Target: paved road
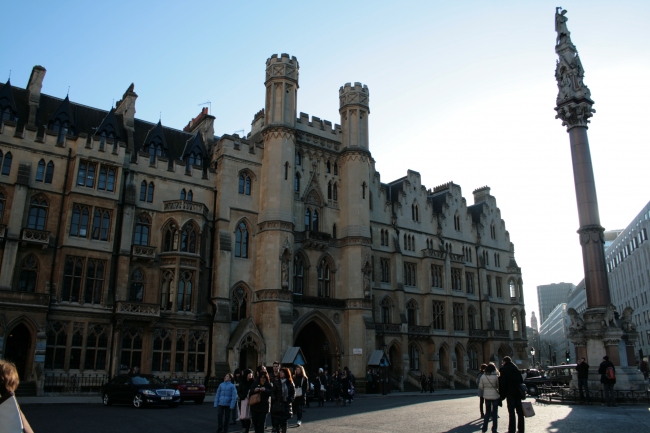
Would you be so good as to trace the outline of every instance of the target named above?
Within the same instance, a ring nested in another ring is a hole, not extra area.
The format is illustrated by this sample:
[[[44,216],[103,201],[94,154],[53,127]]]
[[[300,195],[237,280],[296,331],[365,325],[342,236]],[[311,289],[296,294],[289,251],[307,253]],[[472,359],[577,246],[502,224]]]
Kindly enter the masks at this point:
[[[323,408],[313,407],[306,411],[303,420],[303,426],[295,431],[295,417],[291,422],[295,432],[313,433],[382,432],[428,432],[468,433],[480,431],[477,397],[408,396],[400,397],[357,398],[352,406],[336,407],[331,404]],[[36,433],[87,433],[157,433],[187,431],[198,432],[214,432],[216,428],[216,411],[211,404],[196,405],[187,403],[179,408],[147,408],[138,410],[128,406],[104,407],[98,404],[73,405],[69,404],[23,405],[23,410],[33,427]],[[600,406],[587,406],[535,405],[536,417],[526,419],[526,432],[598,433],[650,431],[650,412],[647,406],[620,406],[616,408],[608,408]],[[500,407],[499,431],[507,431],[507,411]],[[230,432],[241,432],[241,427],[230,425]]]

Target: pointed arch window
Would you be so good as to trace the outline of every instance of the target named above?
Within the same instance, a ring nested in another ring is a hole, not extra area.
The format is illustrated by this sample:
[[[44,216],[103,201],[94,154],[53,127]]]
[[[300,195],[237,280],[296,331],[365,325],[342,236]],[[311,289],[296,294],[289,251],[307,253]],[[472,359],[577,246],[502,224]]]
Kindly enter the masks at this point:
[[[67,257],[64,267],[64,276],[61,294],[61,301],[66,302],[79,302],[81,294],[81,290],[83,278],[84,259],[79,257]]]
[[[154,194],[154,190],[155,186],[154,187],[154,182],[150,182],[147,189],[147,202],[152,203],[153,201]]]
[[[145,281],[144,274],[141,268],[136,268],[131,275],[131,281],[129,287],[129,302],[142,302],[144,298],[145,285]]]
[[[296,255],[294,259],[293,280],[293,293],[302,295],[304,292],[304,265],[302,257],[300,255]]]
[[[196,253],[197,236],[195,227],[191,224],[187,224],[183,229],[181,235],[181,245],[180,252]]]
[[[66,135],[70,135],[74,134],[73,129],[70,124],[67,120],[63,121],[57,119],[52,122],[50,129],[58,133],[57,138],[57,143],[63,143]]]
[[[232,293],[231,308],[231,321],[238,322],[246,318],[247,314],[248,294],[246,288],[239,286],[234,289]]]
[[[518,315],[516,311],[513,311],[511,316],[512,318],[512,328],[513,332],[519,332],[519,320]]]
[[[295,192],[299,192],[300,190],[300,176],[297,172],[294,177],[294,190]]]
[[[338,200],[338,188],[337,183],[334,183],[332,191],[333,200],[336,201]]]
[[[476,311],[473,306],[469,306],[467,311],[468,319],[468,329],[471,330],[475,330],[476,328]]]
[[[337,226],[338,225],[334,224],[332,230],[332,238],[335,239],[337,238]]]
[[[178,247],[178,226],[174,223],[170,223],[165,231],[163,247],[163,252],[177,251]]]
[[[412,299],[407,302],[406,306],[407,312],[407,322],[409,326],[416,326],[418,321],[417,318],[418,305],[416,301]]]
[[[36,288],[38,274],[39,268],[38,262],[32,253],[23,260],[21,264],[21,268],[19,278],[18,291],[29,292],[35,292]]]
[[[332,200],[332,186],[331,182],[329,182],[327,188],[327,193],[328,199]]]
[[[235,257],[248,258],[249,233],[247,225],[242,221],[238,226],[235,233]]]
[[[144,179],[141,183],[140,190],[140,201],[146,201],[147,191],[147,183]]]
[[[46,168],[45,179],[45,183],[50,184],[52,184],[53,179],[54,165],[53,161],[49,161]]]
[[[504,309],[499,309],[498,312],[498,329],[500,330],[504,330],[506,329],[505,324],[505,314],[503,310]]]
[[[48,205],[46,200],[41,197],[35,197],[31,199],[28,222],[28,228],[36,230],[45,230],[46,221]]]
[[[131,328],[123,334],[120,359],[121,368],[126,369],[141,365],[142,353],[142,338],[137,329]]]
[[[94,212],[93,219],[93,225],[91,237],[93,240],[108,241],[109,240],[110,224],[110,214],[109,210],[96,208]]]
[[[509,281],[509,287],[510,297],[512,298],[516,298],[517,294],[516,293],[516,287],[514,281],[510,280],[512,281]]]
[[[99,174],[98,187],[99,190],[105,190],[111,192],[113,192],[115,188],[115,176],[116,172],[114,168],[111,167],[101,166]]]
[[[311,222],[311,212],[308,208],[305,212],[305,217],[304,221],[305,225],[305,230],[308,231],[310,230]]]
[[[108,331],[107,327],[100,325],[89,325],[86,346],[84,368],[86,370],[105,370],[106,364],[108,341]]]
[[[317,210],[314,210],[313,214],[312,215],[312,219],[311,230],[314,231],[318,231],[319,227],[319,215]]]
[[[2,153],[0,150],[0,159],[2,162],[1,174],[4,175],[9,175],[11,170],[12,160],[12,156],[11,152],[7,152],[4,156],[4,158],[2,157]]]
[[[392,301],[387,297],[386,297],[381,301],[380,306],[380,317],[381,323],[386,324],[391,323],[391,317]]]
[[[90,208],[86,206],[78,205],[74,205],[73,210],[70,229],[70,236],[77,237],[86,238],[88,234],[88,230],[90,217]]]
[[[152,371],[159,372],[171,372],[172,340],[172,332],[166,329],[160,329],[155,332],[153,342],[152,365]]]
[[[494,224],[495,223],[493,223],[490,228],[491,238],[495,240],[496,240],[496,228]]]
[[[102,302],[105,268],[105,262],[98,260],[89,260],[87,265],[84,294],[84,303],[100,305]]]
[[[44,159],[41,159],[38,164],[36,176],[36,182],[43,182],[45,173],[45,169],[46,165]]]
[[[191,165],[201,166],[202,164],[202,157],[200,153],[198,152],[193,151],[189,154],[188,163]]]
[[[171,288],[173,285],[175,277],[175,274],[173,270],[165,270],[162,277],[161,295],[160,306],[161,304],[161,309],[167,311],[172,309],[173,301],[173,296],[171,290]]]
[[[191,311],[191,305],[193,289],[193,284],[194,272],[190,271],[182,271],[180,274],[180,278],[178,286],[177,301],[177,311]]]
[[[162,144],[158,138],[157,136],[149,145],[148,150],[149,155],[150,159],[150,164],[154,164],[157,156],[164,156],[163,148]]]
[[[327,161],[326,166],[326,173],[328,173],[328,175],[331,171],[331,165],[330,161]]]
[[[295,162],[296,166],[301,166],[302,164],[302,155],[297,151],[296,150],[295,157]]]
[[[187,201],[193,201],[193,191],[191,190],[189,190],[187,194]]]
[[[363,182],[362,185],[362,199],[365,199],[366,197],[366,190],[367,186],[365,182]]]
[[[413,371],[419,371],[419,352],[417,347],[414,343],[409,346],[409,369]]]
[[[338,175],[338,166],[335,162],[334,167],[334,175]]]
[[[324,258],[319,265],[317,274],[318,276],[318,293],[317,293],[319,297],[331,297],[331,274],[330,267],[327,261]]]
[[[251,195],[251,177],[246,173],[241,173],[239,176],[239,182],[238,193],[244,195]]]
[[[474,371],[478,370],[479,366],[478,361],[478,354],[476,350],[472,345],[468,350],[467,355],[468,353],[469,365],[469,369]]]
[[[180,200],[186,200],[186,198],[187,194],[185,189],[183,188],[181,191],[180,196]]]
[[[48,369],[63,369],[64,367],[66,357],[67,337],[67,323],[55,322],[48,326],[47,333],[46,354],[44,367]]]
[[[137,217],[136,224],[134,239],[134,244],[137,245],[148,246],[149,242],[151,227],[151,220],[146,214],[142,214]]]

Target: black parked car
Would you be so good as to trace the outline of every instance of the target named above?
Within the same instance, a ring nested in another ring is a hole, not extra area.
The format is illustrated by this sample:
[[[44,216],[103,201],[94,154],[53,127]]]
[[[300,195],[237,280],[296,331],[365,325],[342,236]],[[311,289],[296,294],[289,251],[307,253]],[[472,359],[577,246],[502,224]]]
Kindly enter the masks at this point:
[[[528,389],[528,393],[532,396],[537,396],[539,392],[538,390],[538,386],[543,385],[547,385],[569,387],[572,379],[572,373],[577,364],[570,364],[568,365],[552,366],[547,368],[541,376],[535,377],[527,377],[524,382]]]
[[[181,397],[180,392],[166,385],[156,376],[145,374],[129,375],[123,374],[115,377],[103,386],[101,392],[104,405],[109,406],[115,403],[121,403],[132,404],[135,408],[140,408],[146,405],[159,404],[167,405],[171,407],[178,407]]]

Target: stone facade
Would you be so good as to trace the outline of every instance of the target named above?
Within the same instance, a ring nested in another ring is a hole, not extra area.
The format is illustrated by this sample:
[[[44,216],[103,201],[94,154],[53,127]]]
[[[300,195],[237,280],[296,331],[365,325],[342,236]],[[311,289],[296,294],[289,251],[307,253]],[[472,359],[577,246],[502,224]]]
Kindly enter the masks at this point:
[[[416,172],[383,184],[371,154],[368,133],[369,89],[357,82],[339,88],[341,125],[297,112],[299,65],[295,57],[273,55],[266,63],[265,106],[254,117],[249,135],[214,135],[214,119],[205,109],[181,131],[134,118],[137,97],[132,84],[118,103],[108,112],[41,94],[45,68],[35,67],[26,90],[6,83],[0,91],[1,130],[0,155],[0,347],[3,356],[15,359],[25,380],[36,382],[41,393],[47,373],[116,373],[132,366],[161,375],[213,375],[239,367],[266,364],[281,359],[290,347],[301,346],[309,372],[326,365],[331,369],[347,366],[360,377],[371,352],[385,345],[391,361],[391,376],[397,387],[429,371],[450,384],[468,384],[480,363],[510,355],[527,365],[523,279],[500,211],[488,187],[477,188],[469,205],[456,184],[448,183],[428,190]]]

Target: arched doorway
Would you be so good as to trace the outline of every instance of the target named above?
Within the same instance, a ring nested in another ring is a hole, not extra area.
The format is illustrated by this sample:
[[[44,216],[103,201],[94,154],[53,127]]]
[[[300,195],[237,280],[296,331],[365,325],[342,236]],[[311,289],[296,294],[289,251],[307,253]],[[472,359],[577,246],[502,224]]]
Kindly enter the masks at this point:
[[[239,354],[239,362],[238,366],[242,371],[247,368],[255,371],[256,367],[261,364],[258,352],[254,343],[246,341],[242,345]]]
[[[465,367],[464,352],[463,348],[459,345],[457,345],[455,349],[456,363],[457,361],[456,370],[457,370],[462,373],[465,373]]]
[[[445,346],[441,346],[439,350],[440,370],[444,372],[445,373],[450,374],[449,358],[448,353]]]
[[[5,359],[14,363],[16,366],[20,379],[22,380],[26,379],[25,375],[27,366],[28,359],[30,355],[31,342],[32,340],[31,333],[27,327],[22,323],[12,329],[7,338],[4,355]]]
[[[402,355],[400,348],[397,344],[393,344],[390,348],[388,353],[390,365],[392,374],[400,378],[403,374]]]
[[[305,367],[309,376],[315,376],[319,368],[327,369],[330,373],[335,369],[339,368],[337,356],[337,342],[329,339],[324,331],[316,322],[312,321],[303,327],[296,336],[294,345],[300,347],[306,359],[306,363]]]

